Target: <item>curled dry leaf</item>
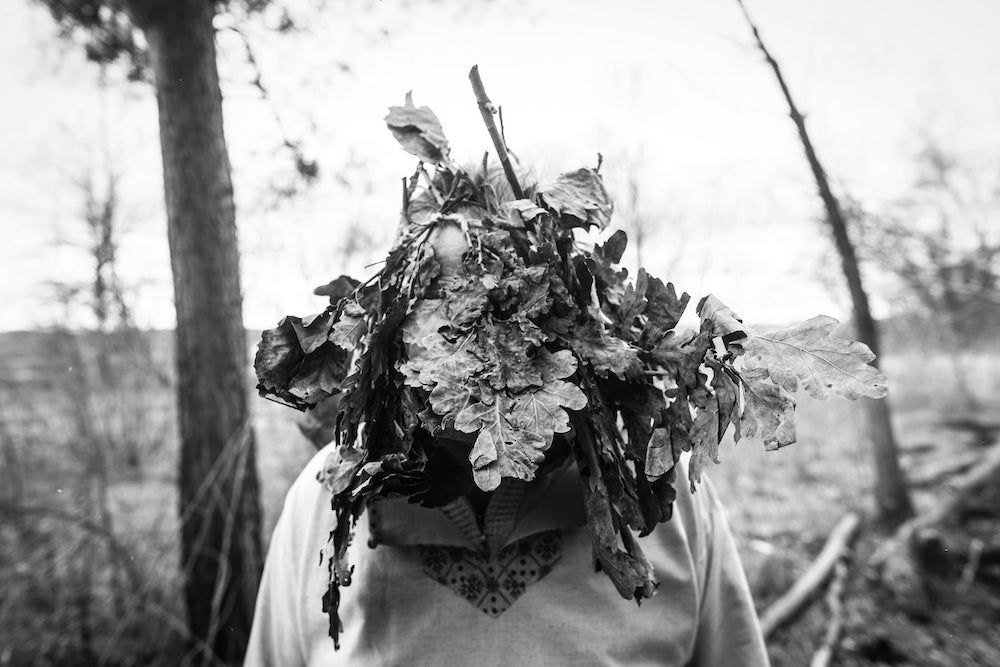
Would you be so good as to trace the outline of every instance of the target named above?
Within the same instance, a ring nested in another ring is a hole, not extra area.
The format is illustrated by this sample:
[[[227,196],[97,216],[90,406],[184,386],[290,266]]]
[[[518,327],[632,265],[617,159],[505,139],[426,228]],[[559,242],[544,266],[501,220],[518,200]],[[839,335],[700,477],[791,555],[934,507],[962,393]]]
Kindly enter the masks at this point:
[[[539,188],[539,194],[542,202],[567,227],[584,227],[595,226],[599,229],[603,229],[609,225],[613,209],[613,204],[604,186],[602,177],[595,169],[582,168],[575,171],[562,174],[554,181]]]
[[[794,400],[783,387],[772,382],[764,368],[744,370],[741,374],[743,385],[745,405],[739,423],[736,436],[737,441],[742,437],[760,437],[768,450],[774,450],[794,443],[796,439],[794,421]]]
[[[392,106],[385,120],[389,130],[406,151],[425,162],[437,164],[446,160],[449,153],[449,146],[440,122],[432,110],[425,106],[417,108],[412,101],[412,93],[408,92],[403,106]]]

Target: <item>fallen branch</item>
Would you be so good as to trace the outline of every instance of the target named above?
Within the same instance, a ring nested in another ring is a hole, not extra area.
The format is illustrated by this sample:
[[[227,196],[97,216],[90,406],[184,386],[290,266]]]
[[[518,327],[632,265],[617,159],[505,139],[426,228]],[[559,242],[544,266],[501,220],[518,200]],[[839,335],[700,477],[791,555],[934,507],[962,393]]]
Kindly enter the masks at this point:
[[[823,642],[814,654],[810,663],[810,667],[829,667],[837,651],[843,629],[843,603],[844,589],[848,572],[847,558],[841,557],[836,564],[832,582],[828,590],[826,599],[831,618]]]
[[[953,492],[949,498],[935,504],[932,510],[917,516],[903,524],[892,537],[878,549],[869,561],[875,579],[895,596],[901,607],[911,615],[927,615],[931,606],[923,582],[924,564],[918,554],[922,552],[926,555],[928,536],[940,536],[935,528],[956,518],[965,502],[985,484],[995,480],[1000,470],[1000,442],[990,448],[978,464],[954,481]]]
[[[791,589],[768,608],[761,617],[761,627],[765,638],[769,637],[774,631],[797,616],[827,580],[850,546],[860,524],[860,517],[854,512],[845,515],[832,530],[821,552],[805,572],[796,582]]]

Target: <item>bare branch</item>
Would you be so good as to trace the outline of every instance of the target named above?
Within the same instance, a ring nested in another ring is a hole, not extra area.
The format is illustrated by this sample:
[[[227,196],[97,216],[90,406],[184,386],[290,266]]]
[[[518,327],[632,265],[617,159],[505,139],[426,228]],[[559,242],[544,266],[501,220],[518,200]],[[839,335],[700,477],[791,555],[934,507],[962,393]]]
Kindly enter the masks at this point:
[[[484,121],[514,195],[518,199],[522,199],[524,194],[510,161],[506,145],[493,117],[495,108],[488,97],[478,70],[478,65],[474,65],[469,72],[469,77]]]

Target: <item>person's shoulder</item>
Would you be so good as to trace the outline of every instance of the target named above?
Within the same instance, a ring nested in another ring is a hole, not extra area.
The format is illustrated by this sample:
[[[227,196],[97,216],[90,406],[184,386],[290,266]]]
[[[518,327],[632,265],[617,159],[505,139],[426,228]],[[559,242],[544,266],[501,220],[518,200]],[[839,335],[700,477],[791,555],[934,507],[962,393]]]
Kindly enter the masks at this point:
[[[316,452],[307,463],[291,485],[285,499],[284,512],[292,511],[298,514],[305,508],[312,508],[321,503],[325,506],[328,495],[326,488],[318,479],[320,474],[324,469],[331,454],[335,452],[336,444],[331,442]]]

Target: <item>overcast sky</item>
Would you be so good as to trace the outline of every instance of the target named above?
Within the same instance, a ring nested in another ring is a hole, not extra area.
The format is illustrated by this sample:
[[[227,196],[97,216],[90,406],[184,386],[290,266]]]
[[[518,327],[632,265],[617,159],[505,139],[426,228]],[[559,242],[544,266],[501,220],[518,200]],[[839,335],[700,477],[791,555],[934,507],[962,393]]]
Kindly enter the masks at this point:
[[[272,98],[269,105],[253,90],[242,44],[231,30],[220,31],[220,59],[244,257],[245,314],[248,327],[270,326],[285,313],[305,314],[323,308],[310,289],[345,271],[364,278],[364,265],[383,257],[397,215],[399,179],[414,167],[383,126],[387,106],[401,103],[406,91],[438,113],[457,158],[476,159],[489,145],[469,87],[467,69],[478,62],[492,101],[503,106],[507,141],[541,177],[595,163],[598,151],[606,155],[603,172],[614,187],[631,167],[639,174],[642,211],[658,228],[642,252],[647,269],[699,297],[711,291],[752,322],[785,322],[823,312],[843,319],[847,313],[811,178],[775,81],[753,45],[735,0],[496,2],[468,7],[471,3],[344,2],[324,14],[293,8],[308,29],[279,36],[256,22],[244,25]],[[905,195],[914,177],[912,160],[922,134],[930,134],[973,164],[995,164],[1000,148],[1000,3],[984,0],[840,0],[747,0],[750,9],[808,119],[819,153],[835,182],[875,210]],[[75,48],[57,42],[48,14],[24,0],[12,0],[0,25],[0,273],[0,330],[31,328],[56,321],[49,282],[86,280],[88,262],[78,249],[55,242],[81,234],[79,178],[107,152],[121,175],[123,217],[122,274],[135,293],[137,318],[145,326],[169,327],[173,320],[154,99],[147,87],[113,83],[100,93],[96,71]],[[273,185],[289,178],[289,156],[279,148],[282,135],[298,141],[320,162],[321,178],[309,191],[289,200],[275,199]],[[373,248],[347,252],[363,241]]]

